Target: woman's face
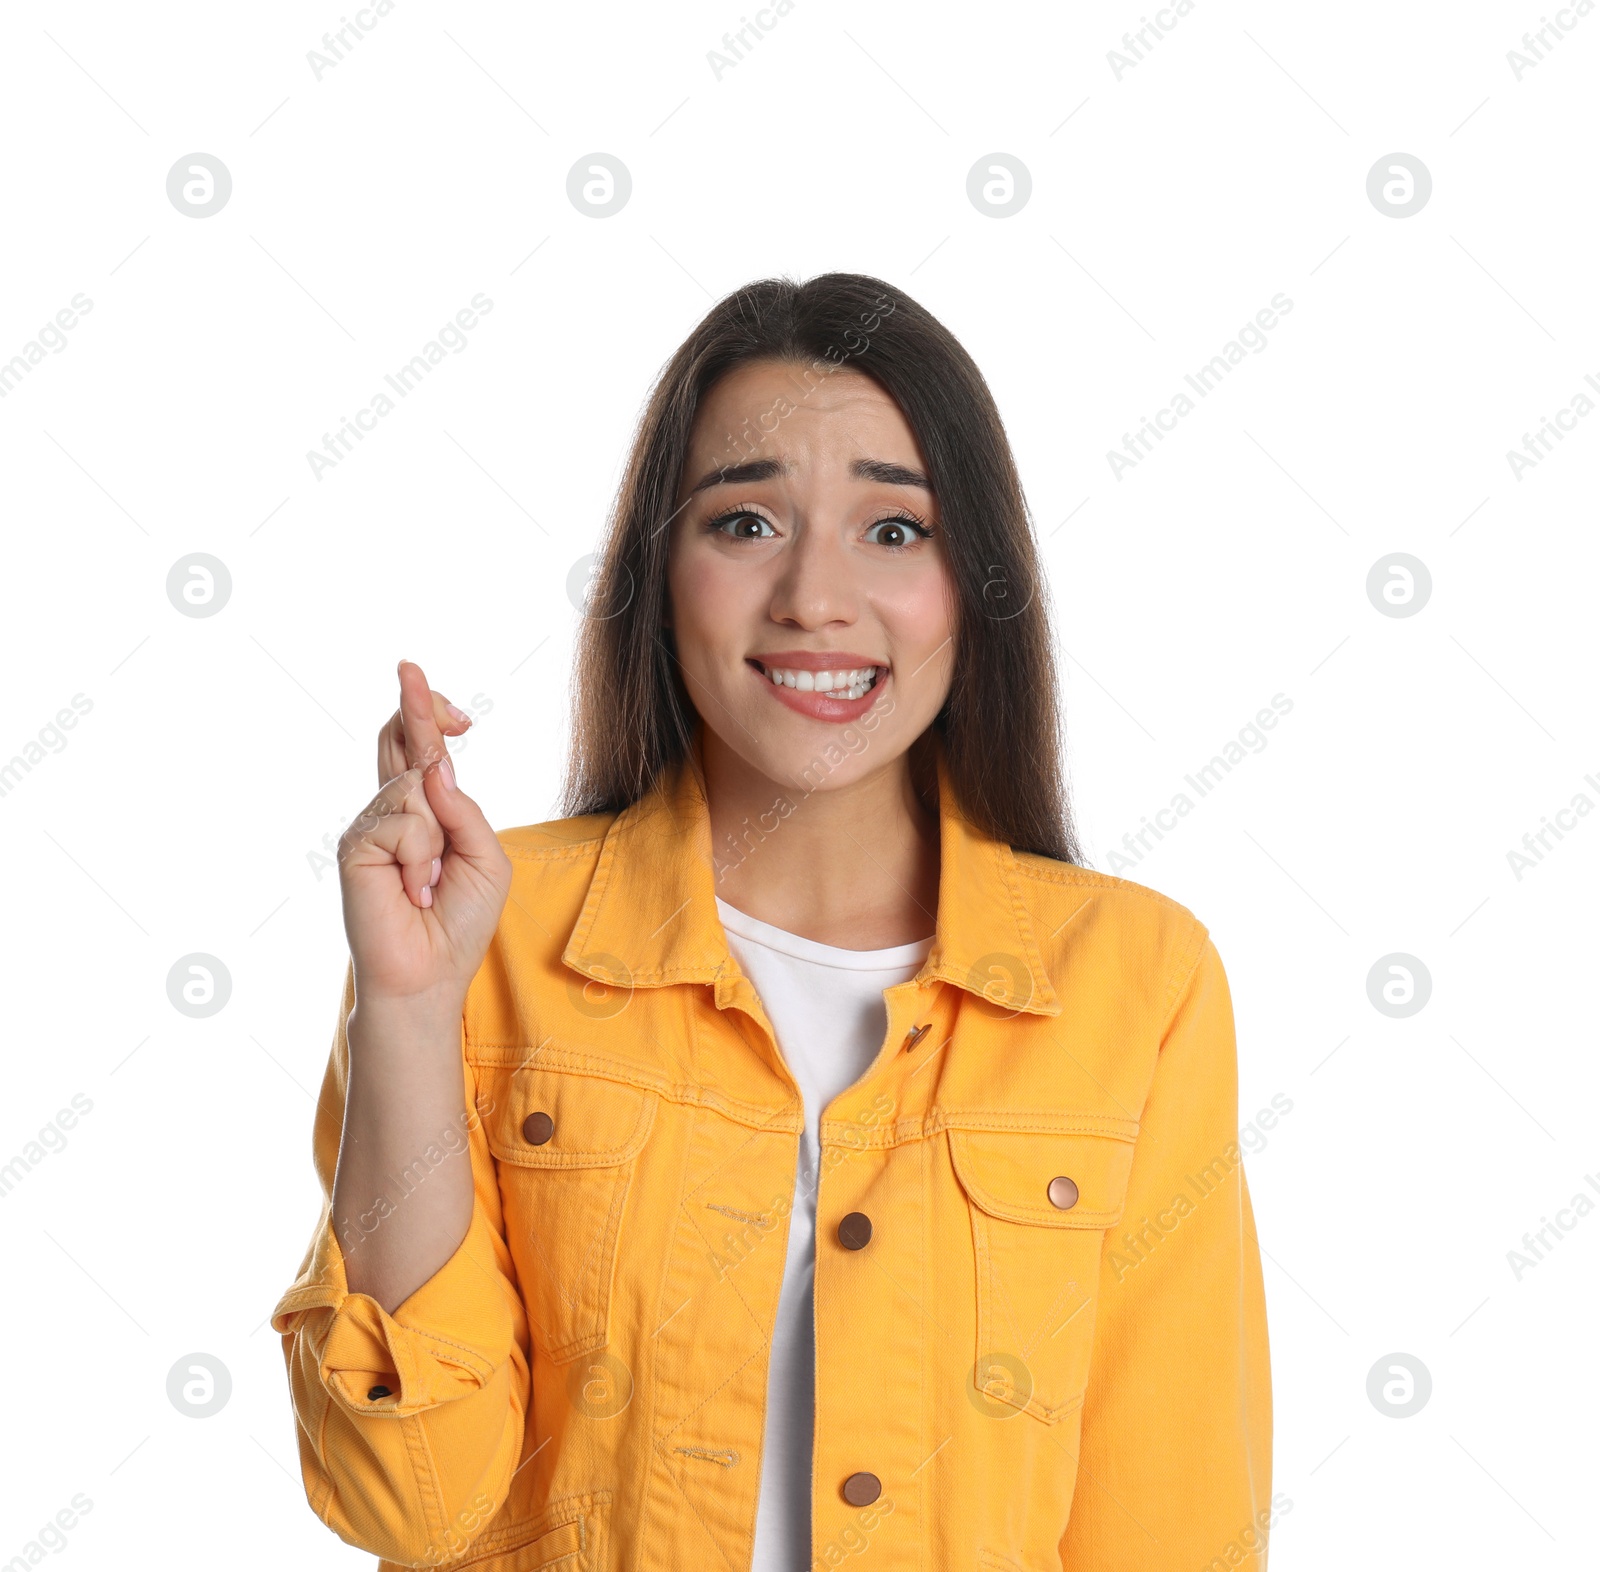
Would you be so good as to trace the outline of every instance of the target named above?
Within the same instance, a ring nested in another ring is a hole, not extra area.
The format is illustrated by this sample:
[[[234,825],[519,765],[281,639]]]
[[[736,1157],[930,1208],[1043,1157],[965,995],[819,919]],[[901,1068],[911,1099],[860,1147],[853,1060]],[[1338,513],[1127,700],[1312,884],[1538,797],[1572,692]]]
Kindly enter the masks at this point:
[[[799,366],[765,360],[736,367],[701,401],[679,490],[669,553],[670,618],[686,688],[706,728],[768,779],[809,789],[845,786],[898,757],[925,731],[947,697],[953,668],[954,604],[938,511],[915,437],[895,401],[871,378],[849,367],[828,373],[807,392]]]

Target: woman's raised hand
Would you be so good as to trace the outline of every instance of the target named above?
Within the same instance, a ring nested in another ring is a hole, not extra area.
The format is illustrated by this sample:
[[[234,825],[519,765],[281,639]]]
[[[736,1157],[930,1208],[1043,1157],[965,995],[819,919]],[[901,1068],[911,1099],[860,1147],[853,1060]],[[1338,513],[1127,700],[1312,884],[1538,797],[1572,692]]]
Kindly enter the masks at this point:
[[[512,865],[478,805],[457,786],[443,737],[463,733],[471,721],[431,688],[418,664],[399,661],[400,707],[380,731],[378,745],[379,792],[344,832],[338,847],[344,921],[360,999],[428,999],[459,1011],[496,929],[510,887]]]

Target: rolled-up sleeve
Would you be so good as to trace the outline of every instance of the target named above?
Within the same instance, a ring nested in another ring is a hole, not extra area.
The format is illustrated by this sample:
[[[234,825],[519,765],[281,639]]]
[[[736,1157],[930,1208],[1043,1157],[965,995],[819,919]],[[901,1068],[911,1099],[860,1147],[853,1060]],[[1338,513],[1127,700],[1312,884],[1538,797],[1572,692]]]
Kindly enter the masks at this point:
[[[1259,1248],[1238,1138],[1236,1042],[1230,991],[1220,957],[1208,933],[1197,922],[1175,967],[1173,1005],[1144,1107],[1123,1216],[1104,1239],[1093,1359],[1085,1401],[1077,1488],[1069,1525],[1060,1548],[1064,1572],[1203,1572],[1207,1569],[1264,1568],[1271,1518],[1272,1413],[1266,1310]]]
[[[315,1118],[313,1156],[324,1197],[321,1216],[298,1275],[272,1311],[271,1325],[281,1334],[307,1500],[320,1519],[345,1541],[400,1565],[433,1565],[458,1558],[503,1503],[522,1443],[529,1390],[527,1324],[504,1237],[494,1166],[477,1112],[471,1075],[463,1056],[466,1128],[442,1133],[434,1158],[469,1145],[475,1201],[469,1229],[447,1262],[391,1313],[367,1294],[348,1291],[344,1252],[332,1223],[331,1198],[341,1138],[348,1067],[347,1022],[354,1003],[353,969],[347,964],[342,1007]]]

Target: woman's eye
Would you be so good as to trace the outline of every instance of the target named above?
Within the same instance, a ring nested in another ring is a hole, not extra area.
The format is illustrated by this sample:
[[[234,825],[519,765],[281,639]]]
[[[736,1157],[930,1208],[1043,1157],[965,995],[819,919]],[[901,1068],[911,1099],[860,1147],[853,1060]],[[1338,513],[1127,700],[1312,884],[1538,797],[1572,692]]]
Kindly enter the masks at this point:
[[[762,529],[771,530],[770,522],[760,515],[749,512],[736,511],[712,519],[708,527],[736,539],[754,539],[771,538],[760,533]]]
[[[932,531],[913,518],[906,516],[895,516],[875,522],[867,527],[866,538],[869,543],[882,546],[891,551],[904,551],[932,535]],[[739,541],[752,541],[778,538],[777,530],[765,517],[751,511],[736,509],[709,519],[706,525],[708,530]]]
[[[869,540],[877,530],[888,532],[873,542],[895,549],[905,549],[920,539],[927,537],[932,533],[911,518],[896,517],[878,521],[868,528]]]

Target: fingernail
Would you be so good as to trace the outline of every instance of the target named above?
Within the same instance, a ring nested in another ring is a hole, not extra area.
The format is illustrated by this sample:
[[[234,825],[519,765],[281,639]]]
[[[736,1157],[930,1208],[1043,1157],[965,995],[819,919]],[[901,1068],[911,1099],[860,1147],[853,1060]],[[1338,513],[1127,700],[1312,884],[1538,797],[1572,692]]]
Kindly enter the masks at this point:
[[[472,719],[469,714],[455,705],[447,703],[447,713],[459,723],[470,725]]]
[[[435,857],[432,861],[432,870],[431,874],[430,885],[437,885],[441,876],[442,866],[442,862],[439,857]]]
[[[438,767],[440,777],[447,791],[456,791],[456,783],[452,763],[447,754],[441,761]]]
[[[424,887],[421,893],[420,900],[421,906],[425,908],[430,907],[433,903],[433,890],[431,885]]]

